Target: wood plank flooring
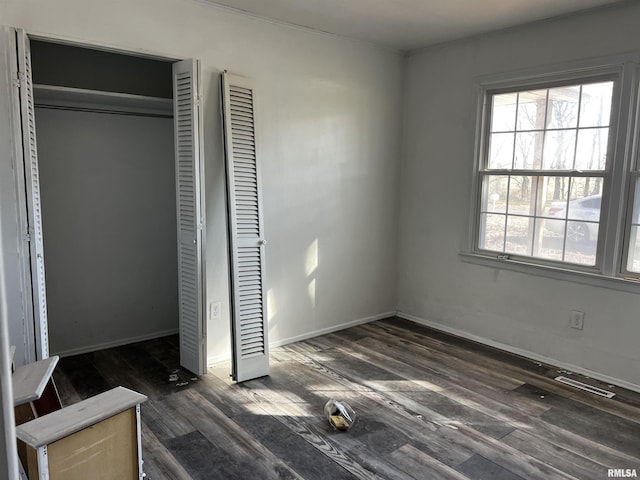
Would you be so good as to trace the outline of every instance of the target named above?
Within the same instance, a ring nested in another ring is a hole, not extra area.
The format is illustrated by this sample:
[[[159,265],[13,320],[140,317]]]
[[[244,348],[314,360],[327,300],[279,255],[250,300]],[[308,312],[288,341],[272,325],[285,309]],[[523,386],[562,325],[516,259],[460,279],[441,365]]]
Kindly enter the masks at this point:
[[[550,479],[608,479],[608,469],[635,469],[640,476],[640,394],[561,371],[565,375],[617,393],[613,400],[599,397],[553,381],[560,370],[438,332],[395,317],[271,350],[271,376],[236,385],[228,380],[229,365],[220,365],[199,379],[178,367],[178,338],[169,337],[62,359],[54,376],[66,405],[121,384],[145,394],[150,398],[142,407],[144,469],[149,480],[172,479],[479,479],[483,480]],[[347,401],[359,415],[356,424],[347,432],[333,432],[321,412],[329,397]]]

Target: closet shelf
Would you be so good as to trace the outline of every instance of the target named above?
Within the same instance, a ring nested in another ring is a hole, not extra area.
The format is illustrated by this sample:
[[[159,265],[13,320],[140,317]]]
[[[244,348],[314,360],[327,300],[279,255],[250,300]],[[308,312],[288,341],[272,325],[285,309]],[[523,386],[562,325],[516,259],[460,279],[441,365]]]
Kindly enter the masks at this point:
[[[54,107],[92,111],[167,116],[173,116],[173,100],[171,99],[127,94],[48,85],[35,84],[33,88],[36,107]]]

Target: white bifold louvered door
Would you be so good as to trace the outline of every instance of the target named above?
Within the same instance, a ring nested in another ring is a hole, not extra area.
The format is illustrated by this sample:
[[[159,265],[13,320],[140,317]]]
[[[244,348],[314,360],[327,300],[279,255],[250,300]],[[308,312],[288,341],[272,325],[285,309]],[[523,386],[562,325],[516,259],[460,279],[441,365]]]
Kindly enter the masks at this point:
[[[224,72],[223,77],[223,104],[229,222],[232,289],[232,378],[239,382],[267,375],[269,371],[268,330],[264,274],[264,257],[265,245],[262,215],[262,201],[259,164],[257,159],[254,106],[254,90],[251,80]]]
[[[45,273],[41,202],[36,137],[35,115],[32,77],[30,43],[24,30],[18,29],[16,33],[18,60],[18,76],[17,83],[19,90],[21,125],[27,212],[27,220],[28,230],[25,234],[26,239],[29,243],[29,251],[31,267],[31,280],[36,350],[36,357],[40,359],[49,357]]]
[[[174,122],[175,134],[178,254],[180,365],[198,375],[206,373],[206,343],[203,294],[204,276],[203,268],[204,262],[203,242],[204,210],[202,200],[203,189],[201,184],[203,176],[201,134],[201,112],[199,62],[191,59],[173,63]]]

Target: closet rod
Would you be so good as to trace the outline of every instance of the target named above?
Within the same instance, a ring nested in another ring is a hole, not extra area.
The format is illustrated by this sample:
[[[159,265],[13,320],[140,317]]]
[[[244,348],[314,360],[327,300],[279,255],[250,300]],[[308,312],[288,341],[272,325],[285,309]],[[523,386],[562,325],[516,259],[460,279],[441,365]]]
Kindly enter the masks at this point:
[[[51,105],[39,103],[35,103],[35,107],[39,108],[55,110],[74,111],[93,113],[111,114],[116,115],[135,116],[159,118],[163,118],[172,119],[174,115],[136,112],[107,109],[90,108],[71,106]]]

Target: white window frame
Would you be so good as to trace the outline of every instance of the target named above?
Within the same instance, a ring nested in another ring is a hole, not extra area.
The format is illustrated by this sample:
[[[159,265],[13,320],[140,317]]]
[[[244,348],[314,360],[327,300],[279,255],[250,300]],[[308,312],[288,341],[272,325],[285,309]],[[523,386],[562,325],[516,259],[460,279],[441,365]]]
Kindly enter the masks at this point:
[[[635,128],[630,132],[630,141],[632,145],[631,160],[627,175],[628,200],[625,218],[625,228],[624,228],[622,260],[620,268],[621,275],[626,279],[640,282],[640,272],[634,272],[627,269],[631,237],[631,231],[634,205],[636,201],[636,183],[640,181],[640,60],[636,66],[634,83],[636,87],[634,93],[635,97],[630,99],[629,103],[635,112],[634,119],[634,124]]]
[[[638,96],[640,72],[640,53],[570,63],[558,66],[552,66],[513,73],[479,77],[475,83],[477,91],[476,131],[468,237],[466,250],[461,253],[464,261],[500,268],[629,291],[640,292],[640,273],[626,271],[626,262],[633,203],[632,181],[636,174],[640,179],[640,160],[632,162],[640,148],[640,134],[636,131],[640,125],[640,100]],[[565,262],[546,260],[533,257],[499,253],[478,248],[479,240],[482,187],[482,170],[487,152],[490,129],[491,95],[495,93],[586,83],[599,79],[614,80],[614,85],[611,110],[610,132],[608,150],[608,164],[604,173],[602,205],[595,266],[582,266]],[[632,163],[638,167],[636,173],[631,172]]]

